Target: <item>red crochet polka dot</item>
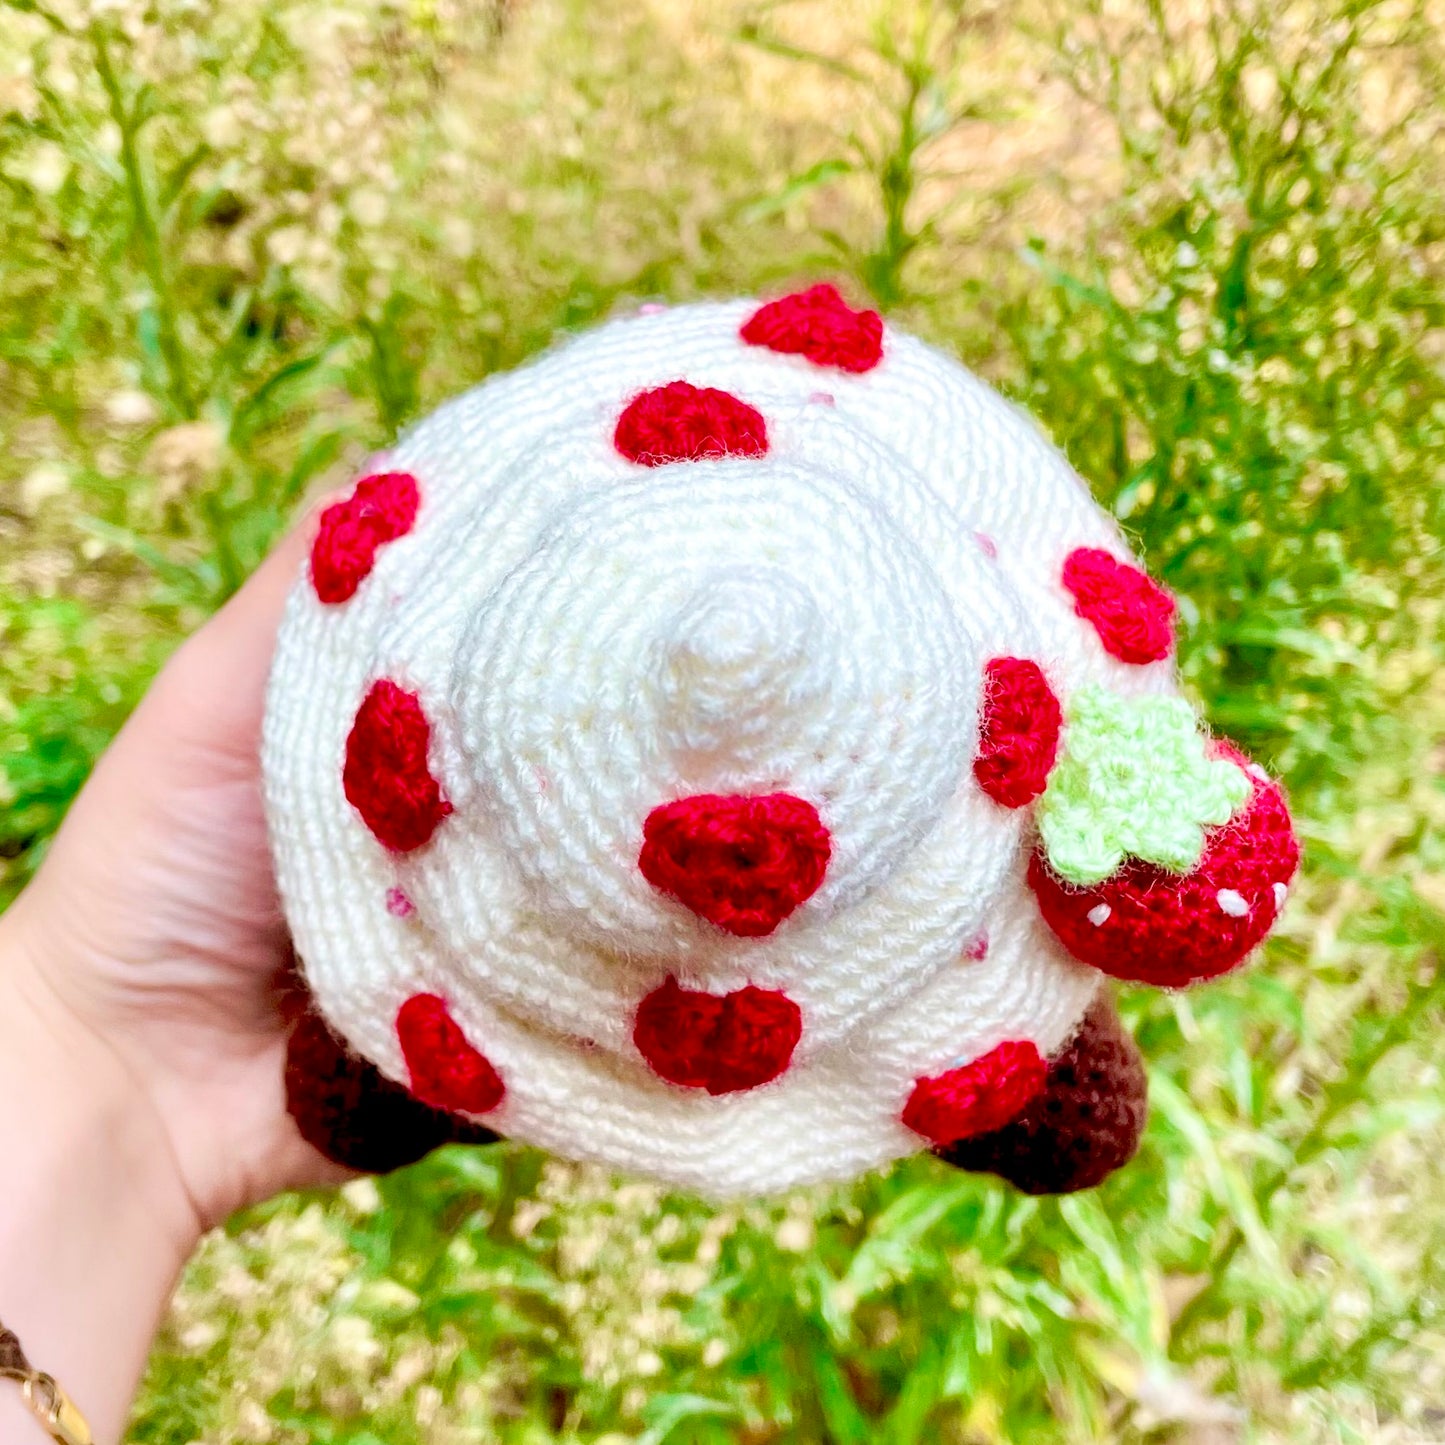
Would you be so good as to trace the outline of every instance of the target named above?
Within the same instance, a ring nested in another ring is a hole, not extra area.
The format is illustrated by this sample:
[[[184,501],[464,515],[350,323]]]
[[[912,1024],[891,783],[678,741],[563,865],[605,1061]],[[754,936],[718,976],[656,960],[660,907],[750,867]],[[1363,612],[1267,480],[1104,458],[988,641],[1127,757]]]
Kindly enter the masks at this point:
[[[637,1048],[654,1072],[670,1083],[718,1095],[750,1089],[768,1082],[785,1072],[802,1033],[801,1010],[785,994],[749,986],[724,996],[682,988],[673,977],[641,1001],[632,1033]]]
[[[1004,1128],[961,1139],[940,1152],[954,1166],[996,1173],[1030,1194],[1057,1194],[1092,1188],[1134,1156],[1147,1119],[1147,1079],[1141,1056],[1104,990],[1099,992],[1071,1042],[1048,1061],[1045,1088]]]
[[[419,504],[419,491],[415,477],[406,472],[392,472],[362,477],[349,497],[324,509],[311,553],[311,576],[316,595],[322,603],[335,604],[349,600],[372,569],[379,547],[406,534],[414,524]]]
[[[1062,717],[1060,705],[1035,661],[1004,656],[990,660],[986,666],[978,754],[972,767],[980,787],[992,800],[1013,809],[1027,804],[1042,793],[1057,755]]]
[[[928,1139],[935,1147],[944,1147],[970,1136],[1002,1128],[1022,1112],[1031,1100],[1044,1091],[1047,1069],[1037,1047],[1030,1041],[1005,1041],[977,1060],[937,1076],[918,1079],[902,1114],[904,1125]]]
[[[502,1080],[488,1060],[469,1042],[441,997],[428,994],[412,996],[401,1006],[396,1019],[397,1035],[410,1075],[412,1093],[421,1102],[438,1109],[471,1114],[487,1113],[501,1103],[506,1091]]]
[[[614,437],[615,448],[629,461],[650,466],[731,455],[757,457],[768,452],[767,428],[760,412],[726,391],[698,387],[681,380],[639,394],[627,404],[617,424]]]
[[[769,934],[822,884],[831,853],[831,839],[812,804],[787,793],[756,796],[694,795],[655,808],[645,821],[639,867],[646,880],[708,921],[739,937],[760,937]]]
[[[823,283],[763,305],[743,325],[739,334],[745,342],[787,354],[799,354],[816,364],[853,373],[865,373],[877,365],[882,357],[883,323],[877,311],[851,309],[833,285]]]
[[[1075,612],[1093,626],[1107,652],[1127,663],[1143,664],[1167,658],[1173,649],[1175,604],[1171,595],[1139,569],[1121,562],[1102,549],[1080,548],[1070,553],[1063,566],[1062,581],[1075,600]]]
[[[1068,884],[1054,873],[1040,849],[1032,856],[1027,874],[1045,921],[1072,955],[1114,977],[1172,988],[1214,977],[1240,964],[1273,926],[1300,858],[1282,787],[1253,775],[1252,797],[1230,822],[1207,831],[1204,854],[1194,870],[1183,876],[1131,859],[1108,880],[1088,889]],[[1246,766],[1244,756],[1228,744],[1216,744],[1215,752]]]
[[[393,852],[407,853],[425,844],[452,809],[429,770],[427,758],[430,730],[417,695],[406,691],[390,680],[376,681],[360,707],[347,740],[343,773],[344,793],[378,841]]]
[[[352,1170],[386,1172],[415,1162],[434,1149],[451,1142],[481,1144],[493,1142],[498,1135],[483,1126],[422,1103],[405,1088],[382,1075],[373,1064],[354,1054],[315,1013],[308,1012],[299,1019],[289,1039],[285,1070],[286,1104],[303,1138],[326,1157]]]

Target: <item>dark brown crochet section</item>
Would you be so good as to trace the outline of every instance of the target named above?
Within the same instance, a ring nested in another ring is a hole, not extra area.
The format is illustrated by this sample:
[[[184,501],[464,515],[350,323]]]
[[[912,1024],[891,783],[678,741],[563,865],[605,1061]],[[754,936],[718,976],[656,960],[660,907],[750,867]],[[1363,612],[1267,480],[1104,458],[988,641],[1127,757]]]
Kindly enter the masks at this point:
[[[1092,1188],[1134,1156],[1147,1118],[1147,1078],[1138,1050],[1108,998],[1101,994],[1091,1007],[1072,1043],[1051,1061],[1044,1090],[1012,1123],[999,1130],[969,1138],[936,1153],[947,1162],[965,1170],[995,1173],[1030,1195],[1063,1194]]]
[[[285,1077],[288,1107],[304,1138],[327,1158],[348,1168],[368,1173],[385,1173],[411,1163],[446,1143],[486,1144],[499,1138],[493,1131],[416,1101],[403,1087],[385,1078],[372,1064],[352,1054],[316,1014],[308,1011],[299,1018],[289,1040]]]

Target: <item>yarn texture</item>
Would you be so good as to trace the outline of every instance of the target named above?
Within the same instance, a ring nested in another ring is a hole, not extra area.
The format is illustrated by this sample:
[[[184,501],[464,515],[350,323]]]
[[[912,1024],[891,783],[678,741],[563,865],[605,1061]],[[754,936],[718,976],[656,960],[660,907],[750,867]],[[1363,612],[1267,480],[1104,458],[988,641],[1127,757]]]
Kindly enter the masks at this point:
[[[1086,885],[1102,882],[1130,857],[1183,874],[1197,865],[1205,845],[1205,826],[1225,823],[1250,794],[1250,783],[1242,768],[1225,758],[1210,757],[1193,711],[1183,699],[1162,697],[1126,698],[1097,687],[1086,687],[1071,700],[1061,759],[1038,811],[1039,832],[1051,869],[1067,882]]]
[[[980,746],[974,765],[975,779],[986,794],[1004,806],[1014,808],[1029,804],[1043,792],[1057,757],[1061,722],[1061,708],[1037,663],[1027,659],[995,658],[985,668],[984,696],[980,718]]]
[[[903,1123],[936,1145],[943,1146],[977,1134],[997,1130],[1013,1120],[1045,1087],[1046,1067],[1035,1045],[1028,1041],[1008,1041],[997,1046],[986,1055],[933,1078],[922,1079],[916,1084],[904,1109]]]
[[[289,1049],[287,1099],[305,1138],[354,1168],[389,1169],[442,1142],[504,1136],[713,1196],[760,1194],[850,1176],[926,1149],[1041,1192],[1089,1186],[1130,1156],[1143,1119],[1143,1076],[1100,990],[1108,974],[1173,987],[1235,967],[1275,921],[1299,857],[1282,791],[1237,752],[1203,735],[1173,676],[1174,602],[1136,564],[1114,524],[1031,420],[952,360],[821,284],[782,298],[660,307],[613,320],[451,401],[409,430],[323,518],[279,634],[262,732],[265,797],[278,883],[311,1000]]]
[[[834,286],[823,282],[805,291],[763,305],[743,324],[740,334],[745,342],[781,353],[800,355],[819,366],[836,368],[849,373],[867,373],[882,359],[883,322],[876,311],[851,309]]]
[[[385,1173],[418,1161],[433,1150],[447,1143],[487,1144],[496,1140],[497,1134],[450,1111],[421,1104],[408,1088],[383,1076],[374,1065],[351,1052],[318,1015],[309,1013],[296,1023],[290,1036],[285,1077],[287,1106],[303,1138],[333,1162],[361,1172]]]
[[[781,992],[763,990],[751,985],[722,997],[700,991],[682,989],[671,977],[662,987],[645,997],[639,1009],[633,1036],[640,1052],[657,1075],[670,1083],[719,1095],[755,1088],[772,1080],[785,1070],[802,1033],[800,1009]]]
[[[1135,1155],[1147,1118],[1147,1081],[1142,1058],[1109,1000],[1101,995],[1091,1006],[1071,1043],[1050,1063],[1042,1086],[1014,1119],[996,1131],[972,1135],[938,1151],[947,1162],[964,1169],[997,1174],[1021,1190],[1032,1195],[1064,1194],[1094,1187]]]
[[[1221,974],[1239,965],[1268,932],[1282,909],[1300,858],[1282,789],[1229,745],[1214,744],[1219,757],[1245,774],[1250,792],[1246,805],[1226,824],[1205,830],[1203,850],[1196,865],[1184,876],[1133,858],[1096,887],[1081,888],[1060,877],[1040,849],[1031,859],[1028,876],[1045,920],[1070,953],[1113,977],[1165,987],[1180,987]]]
[[[430,728],[417,695],[384,678],[373,685],[360,706],[347,740],[342,780],[346,796],[375,838],[390,851],[404,853],[423,846],[451,810],[430,770],[428,755]]]
[[[453,1019],[443,999],[425,993],[408,999],[398,1012],[396,1027],[398,1040],[409,1071],[411,1093],[425,1105],[455,1113],[484,1114],[494,1109],[505,1095],[505,1087],[493,1066],[469,1041]]]
[[[1080,548],[1070,553],[1064,564],[1062,582],[1075,599],[1075,612],[1091,624],[1108,653],[1127,663],[1141,665],[1167,658],[1173,649],[1175,604],[1168,593],[1139,569],[1098,548]]]
[[[652,810],[644,824],[639,866],[646,880],[703,918],[739,937],[761,937],[769,934],[822,884],[832,846],[813,805],[783,793],[760,796],[723,797],[712,795],[682,798]]]
[[[405,472],[391,472],[362,477],[349,497],[324,510],[311,554],[311,576],[318,600],[328,605],[348,601],[371,571],[379,547],[409,532],[415,520],[420,499],[416,479]]]
[[[767,450],[766,425],[761,415],[746,403],[724,391],[713,388],[698,388],[682,380],[640,393],[627,405],[618,421],[614,438],[617,450],[628,460],[650,466],[729,455],[760,456]]]

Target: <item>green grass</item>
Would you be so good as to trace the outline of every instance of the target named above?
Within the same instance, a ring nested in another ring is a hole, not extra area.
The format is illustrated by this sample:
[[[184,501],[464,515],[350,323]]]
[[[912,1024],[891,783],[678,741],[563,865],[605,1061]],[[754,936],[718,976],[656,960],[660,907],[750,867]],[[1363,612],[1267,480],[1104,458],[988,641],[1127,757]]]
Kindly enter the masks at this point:
[[[765,3],[395,0],[5,4],[0,37],[0,891],[20,888],[89,766],[171,646],[236,587],[298,505],[443,397],[620,307],[829,274],[967,360],[1034,409],[1182,600],[1184,676],[1212,719],[1289,779],[1308,861],[1281,933],[1249,973],[1185,997],[1127,994],[1123,1005],[1151,1061],[1153,1118],[1140,1161],[1094,1196],[1040,1203],[919,1159],[848,1189],[723,1211],[512,1149],[454,1152],[334,1199],[276,1201],[208,1241],[178,1297],[135,1417],[132,1440],[671,1442],[1431,1441],[1445,1432],[1445,1110],[1435,1042],[1445,1021],[1441,638],[1445,167],[1439,95],[1445,46],[1425,4],[1281,0]]]

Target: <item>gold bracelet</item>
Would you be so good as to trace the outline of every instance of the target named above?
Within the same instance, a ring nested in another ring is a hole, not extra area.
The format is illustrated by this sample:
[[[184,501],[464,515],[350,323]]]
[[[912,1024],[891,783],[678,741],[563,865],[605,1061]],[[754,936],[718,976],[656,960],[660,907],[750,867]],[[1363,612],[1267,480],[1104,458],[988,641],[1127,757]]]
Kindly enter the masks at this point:
[[[57,1445],[94,1445],[94,1438],[83,1415],[53,1378],[31,1366],[14,1334],[0,1323],[0,1377],[16,1380],[20,1384],[25,1402]]]

